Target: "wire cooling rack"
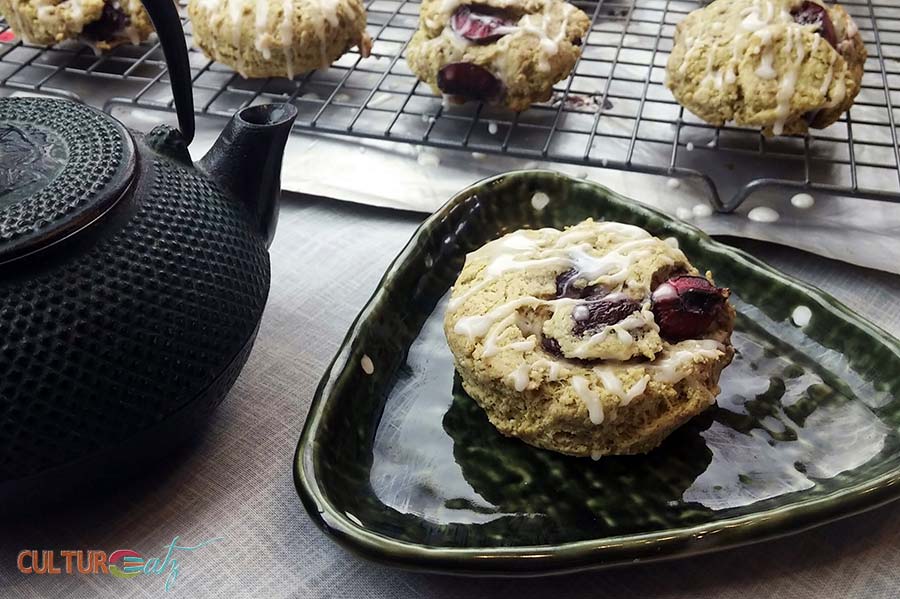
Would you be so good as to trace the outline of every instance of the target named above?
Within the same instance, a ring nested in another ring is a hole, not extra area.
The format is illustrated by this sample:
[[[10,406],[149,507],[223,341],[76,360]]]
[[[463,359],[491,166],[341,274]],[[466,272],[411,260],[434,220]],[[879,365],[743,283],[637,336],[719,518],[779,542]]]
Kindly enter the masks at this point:
[[[447,106],[410,73],[403,56],[417,24],[420,0],[368,0],[368,30],[375,43],[369,58],[350,51],[327,70],[315,71],[291,80],[277,78],[246,80],[195,50],[190,51],[197,113],[228,117],[244,105],[288,101],[298,108],[297,130],[398,142],[695,179],[708,188],[710,200],[717,209],[731,212],[756,190],[771,188],[814,191],[900,202],[900,154],[895,123],[900,122],[900,6],[895,1],[846,0],[842,2],[859,27],[869,53],[861,91],[852,109],[831,127],[802,136],[765,139],[757,130],[728,126],[718,128],[707,125],[679,106],[663,84],[664,68],[671,48],[675,25],[701,2],[666,0],[605,0],[572,2],[591,16],[592,26],[573,74],[556,86],[553,100],[518,114],[476,103]],[[79,90],[103,85],[115,90],[104,109],[121,104],[172,111],[172,98],[161,48],[152,42],[139,46],[124,46],[99,57],[84,45],[69,41],[47,49],[23,44],[0,20],[0,85],[80,99]],[[189,44],[191,23],[183,16]]]

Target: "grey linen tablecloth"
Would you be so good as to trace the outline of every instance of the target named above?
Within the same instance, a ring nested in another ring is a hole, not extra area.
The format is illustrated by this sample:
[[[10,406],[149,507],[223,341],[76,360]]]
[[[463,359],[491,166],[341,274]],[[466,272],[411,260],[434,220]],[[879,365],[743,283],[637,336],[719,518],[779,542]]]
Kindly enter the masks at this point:
[[[897,598],[900,593],[900,503],[791,537],[696,558],[539,580],[467,579],[398,571],[363,561],[343,551],[312,524],[296,495],[291,474],[292,456],[316,385],[358,311],[368,299],[388,264],[409,238],[422,216],[296,196],[285,198],[278,235],[272,250],[273,285],[256,347],[230,395],[195,442],[126,485],[88,497],[64,509],[41,513],[0,527],[0,597],[342,597],[439,598],[576,596],[581,597],[700,597]],[[900,277],[849,266],[786,248],[744,241],[738,244],[779,268],[821,287],[895,335],[900,331]],[[180,558],[178,579],[166,595],[162,576],[142,576],[129,580],[99,575],[24,575],[16,569],[16,556],[21,549],[133,549],[146,557],[161,556],[176,534],[181,545],[193,545],[218,536],[221,540]]]

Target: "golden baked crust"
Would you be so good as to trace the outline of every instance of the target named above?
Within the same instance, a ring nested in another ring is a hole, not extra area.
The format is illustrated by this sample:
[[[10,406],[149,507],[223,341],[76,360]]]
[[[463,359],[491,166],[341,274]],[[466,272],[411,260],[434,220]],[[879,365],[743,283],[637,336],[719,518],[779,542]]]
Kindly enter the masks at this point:
[[[483,408],[492,424],[503,434],[517,437],[529,444],[575,456],[643,453],[657,446],[670,432],[715,402],[720,372],[734,356],[730,341],[735,310],[726,301],[709,327],[697,338],[671,342],[664,340],[649,308],[651,292],[674,273],[698,274],[680,250],[634,226],[587,221],[565,230],[515,231],[469,255],[453,290],[445,319],[445,333],[465,390]],[[572,325],[582,301],[559,296],[560,277],[574,268],[585,274],[583,288],[602,287],[608,295],[633,301],[636,305],[633,315],[589,335],[573,333]],[[586,359],[577,359],[577,347],[587,348]],[[545,345],[549,337],[561,345],[554,350]],[[567,327],[559,328],[558,314],[564,314]],[[562,342],[569,336],[574,344],[567,349]]]
[[[437,85],[439,71],[447,64],[465,62],[484,67],[502,82],[506,92],[498,102],[515,111],[525,110],[533,103],[546,101],[551,98],[553,85],[570,74],[581,53],[581,44],[590,26],[590,19],[581,10],[561,0],[484,0],[469,5],[506,10],[516,21],[515,30],[490,43],[472,43],[456,35],[449,25],[451,16],[456,9],[467,3],[451,0],[423,0],[418,29],[411,41],[406,54],[407,64],[417,77],[430,85],[436,95],[443,94]]]
[[[210,58],[230,67],[246,78],[257,77],[292,77],[314,69],[327,67],[354,46],[358,46],[363,56],[368,56],[372,42],[366,31],[366,13],[361,0],[261,0],[254,2],[243,0],[189,0],[188,11],[191,18],[194,42]]]
[[[855,23],[841,6],[803,0],[718,0],[691,13],[676,27],[674,45],[667,64],[666,83],[679,103],[705,121],[720,126],[732,120],[739,125],[758,126],[768,135],[805,133],[809,127],[824,128],[835,122],[852,104],[859,90],[867,54]],[[829,41],[823,24],[799,24],[791,14],[803,10],[805,4],[814,4],[827,12],[834,29],[834,47]]]

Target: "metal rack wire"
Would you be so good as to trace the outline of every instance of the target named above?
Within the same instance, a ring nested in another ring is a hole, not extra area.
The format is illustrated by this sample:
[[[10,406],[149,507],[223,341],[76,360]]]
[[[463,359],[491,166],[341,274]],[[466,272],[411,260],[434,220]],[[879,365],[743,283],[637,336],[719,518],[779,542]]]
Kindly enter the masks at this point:
[[[900,6],[869,0],[846,0],[841,2],[854,18],[869,51],[862,88],[853,108],[831,127],[802,136],[765,139],[757,130],[728,126],[718,128],[707,125],[679,106],[662,83],[675,25],[700,2],[671,0],[573,0],[592,20],[591,32],[584,41],[583,54],[570,77],[556,85],[553,101],[517,114],[482,104],[447,106],[411,74],[402,56],[417,25],[420,0],[368,0],[368,30],[375,43],[368,59],[350,51],[327,70],[314,71],[294,79],[246,80],[192,49],[191,57],[197,113],[226,117],[247,104],[272,101],[289,101],[299,108],[296,130],[393,141],[443,148],[609,168],[694,179],[708,188],[710,201],[721,211],[732,211],[754,192],[764,188],[785,188],[900,202],[900,154],[895,123],[900,122]],[[172,111],[172,100],[164,61],[158,43],[122,47],[99,57],[84,45],[69,41],[47,49],[23,44],[0,20],[0,85],[80,99],[79,89],[113,81],[118,95],[108,100],[105,109],[124,104]],[[190,22],[183,18],[190,44]]]

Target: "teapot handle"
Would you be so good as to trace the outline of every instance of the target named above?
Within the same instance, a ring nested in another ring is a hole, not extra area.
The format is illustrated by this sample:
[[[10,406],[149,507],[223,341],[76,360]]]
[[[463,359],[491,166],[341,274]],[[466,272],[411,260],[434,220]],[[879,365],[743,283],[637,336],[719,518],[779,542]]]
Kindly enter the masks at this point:
[[[168,70],[180,132],[186,144],[190,143],[194,136],[195,128],[191,73],[185,37],[175,0],[141,0],[154,26],[163,51]]]

